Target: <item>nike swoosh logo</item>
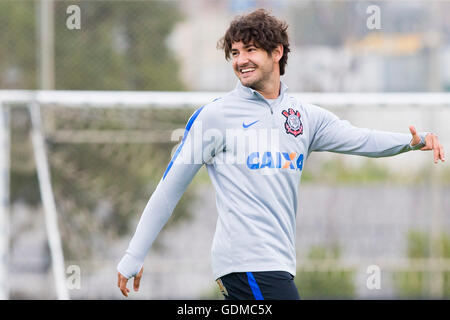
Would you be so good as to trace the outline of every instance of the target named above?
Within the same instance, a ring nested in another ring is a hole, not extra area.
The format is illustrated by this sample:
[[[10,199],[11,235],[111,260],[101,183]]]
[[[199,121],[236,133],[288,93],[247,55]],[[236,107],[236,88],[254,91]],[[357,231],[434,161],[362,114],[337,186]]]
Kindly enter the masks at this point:
[[[247,125],[243,122],[242,126],[244,127],[242,128],[247,128],[253,125],[258,122],[260,121],[258,120],[255,121]]]

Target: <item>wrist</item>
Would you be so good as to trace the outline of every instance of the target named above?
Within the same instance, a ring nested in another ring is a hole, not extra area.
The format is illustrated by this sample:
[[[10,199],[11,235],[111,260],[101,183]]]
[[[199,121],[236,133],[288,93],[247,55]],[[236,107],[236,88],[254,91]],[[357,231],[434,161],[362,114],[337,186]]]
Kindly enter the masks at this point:
[[[426,145],[425,140],[426,135],[430,133],[428,132],[422,132],[418,134],[421,140],[419,143],[413,146],[412,145],[412,140],[410,141],[409,146],[411,150],[417,150],[422,148]]]
[[[132,278],[133,277],[138,274],[144,262],[128,253],[128,251],[123,257],[119,263],[117,267],[117,271],[122,274],[122,275],[128,279]]]

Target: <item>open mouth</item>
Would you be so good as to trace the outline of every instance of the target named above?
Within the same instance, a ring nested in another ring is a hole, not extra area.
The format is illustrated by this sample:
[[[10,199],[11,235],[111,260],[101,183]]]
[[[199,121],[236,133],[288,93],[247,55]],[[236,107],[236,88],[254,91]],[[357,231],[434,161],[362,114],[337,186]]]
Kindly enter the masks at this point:
[[[242,68],[244,69],[240,69],[240,74],[245,78],[250,76],[255,72],[255,68]]]

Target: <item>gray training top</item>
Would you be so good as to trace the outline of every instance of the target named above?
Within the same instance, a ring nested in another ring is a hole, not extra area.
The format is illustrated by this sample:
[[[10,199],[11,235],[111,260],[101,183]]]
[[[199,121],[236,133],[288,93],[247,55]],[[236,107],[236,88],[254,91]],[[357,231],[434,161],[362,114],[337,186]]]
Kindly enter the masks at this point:
[[[140,271],[147,253],[156,237],[171,215],[174,208],[192,179],[204,163],[215,189],[218,218],[212,248],[212,268],[215,279],[232,272],[272,271],[277,270],[296,274],[296,261],[295,238],[298,191],[304,163],[312,151],[326,151],[370,157],[387,157],[423,147],[426,133],[420,132],[421,143],[411,148],[411,134],[386,132],[354,127],[348,121],[342,120],[332,113],[317,106],[300,102],[286,92],[287,88],[281,81],[280,96],[270,104],[259,92],[244,86],[238,81],[236,88],[224,96],[196,110],[187,123],[183,139],[144,210],[134,235],[125,254],[117,268],[124,277],[131,278]]]

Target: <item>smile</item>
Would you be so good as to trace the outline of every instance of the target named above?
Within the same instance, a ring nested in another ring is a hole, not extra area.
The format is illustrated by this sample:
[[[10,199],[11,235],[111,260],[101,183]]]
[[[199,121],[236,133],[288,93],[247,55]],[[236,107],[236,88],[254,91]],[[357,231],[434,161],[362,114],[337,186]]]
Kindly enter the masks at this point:
[[[242,69],[241,68],[240,73],[243,77],[247,77],[253,74],[255,70],[255,68],[245,68],[247,69]]]
[[[241,69],[241,72],[244,73],[250,72],[255,70],[255,68],[247,68],[245,69]]]

